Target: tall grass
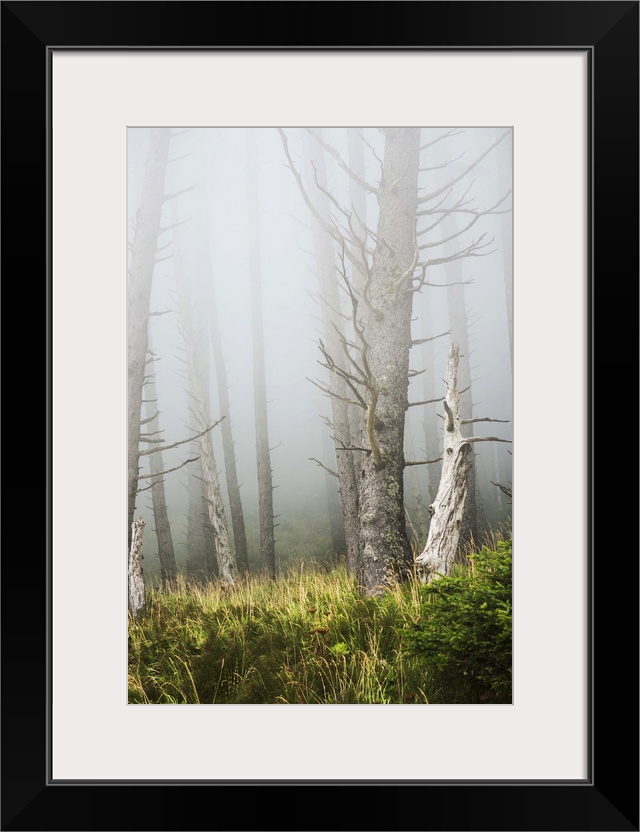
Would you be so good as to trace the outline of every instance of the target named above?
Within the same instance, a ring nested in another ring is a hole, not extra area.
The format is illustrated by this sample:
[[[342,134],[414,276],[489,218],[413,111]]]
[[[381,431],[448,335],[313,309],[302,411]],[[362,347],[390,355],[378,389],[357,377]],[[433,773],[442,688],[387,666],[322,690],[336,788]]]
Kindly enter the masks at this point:
[[[409,582],[391,587],[383,597],[363,598],[343,565],[300,564],[282,572],[276,582],[251,575],[229,589],[216,582],[198,586],[179,576],[169,589],[151,588],[147,594],[147,608],[141,618],[129,620],[129,702],[149,704],[211,703],[282,704],[398,704],[460,701],[455,691],[442,688],[442,674],[430,673],[428,663],[412,641],[411,633],[431,599],[416,574]],[[510,539],[510,530],[504,529],[483,538],[482,544],[495,552],[500,539]],[[453,567],[453,578],[475,574],[474,560],[465,559]]]
[[[403,644],[403,629],[420,618],[420,585],[417,579],[389,591],[383,598],[361,598],[353,580],[341,565],[329,571],[301,566],[274,582],[251,576],[231,590],[214,583],[195,587],[179,577],[169,590],[152,589],[148,594],[146,611],[141,618],[129,620],[129,702],[134,703],[426,703],[428,686],[424,666],[417,658],[408,655]]]

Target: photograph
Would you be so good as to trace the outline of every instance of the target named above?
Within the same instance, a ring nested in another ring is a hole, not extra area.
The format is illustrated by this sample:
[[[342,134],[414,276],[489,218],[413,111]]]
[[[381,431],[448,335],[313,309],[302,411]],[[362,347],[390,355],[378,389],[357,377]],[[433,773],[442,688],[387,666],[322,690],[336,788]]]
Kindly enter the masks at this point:
[[[512,703],[512,397],[513,393],[512,128],[503,126],[194,128],[128,127],[128,262],[127,305],[128,415],[128,702],[136,704],[504,704]]]
[[[44,444],[27,466],[6,465],[3,577],[3,767],[0,830],[25,832],[145,830],[425,830],[459,832],[638,832],[638,557],[628,553],[628,459],[617,419],[629,398],[629,335],[638,329],[638,0],[379,3],[334,5],[0,0],[3,59],[3,255],[5,311],[28,345],[5,361],[5,389],[32,392],[32,346],[41,337],[43,407],[5,407],[7,444]],[[42,463],[43,506],[33,501],[35,460]]]

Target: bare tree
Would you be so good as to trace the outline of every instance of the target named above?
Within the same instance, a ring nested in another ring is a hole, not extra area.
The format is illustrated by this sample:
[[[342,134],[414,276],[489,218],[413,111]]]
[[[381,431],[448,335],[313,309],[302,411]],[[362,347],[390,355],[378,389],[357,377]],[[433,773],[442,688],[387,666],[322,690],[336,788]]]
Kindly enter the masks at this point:
[[[132,524],[128,566],[128,600],[129,610],[135,618],[145,609],[145,590],[142,564],[143,556],[142,551],[143,533],[145,522],[139,517]]]
[[[508,441],[495,437],[464,436],[462,432],[463,425],[475,422],[503,421],[489,418],[462,419],[460,412],[460,399],[458,387],[458,372],[460,348],[452,343],[448,358],[444,407],[444,455],[441,479],[436,499],[429,507],[431,518],[429,533],[423,552],[416,558],[416,562],[423,571],[425,580],[429,581],[442,575],[449,575],[458,550],[466,501],[468,497],[469,483],[468,475],[471,465],[470,455],[473,443],[484,441]]]
[[[355,417],[349,413],[348,391],[345,374],[348,370],[347,359],[342,348],[345,338],[345,317],[342,312],[332,238],[323,230],[331,223],[329,195],[323,147],[306,131],[305,136],[305,147],[307,183],[306,187],[315,209],[312,215],[314,248],[323,330],[323,338],[320,343],[324,361],[320,362],[329,370],[328,387],[327,391],[331,399],[331,425],[336,450],[336,468],[339,484],[348,568],[351,574],[359,575],[359,563],[358,483],[356,478],[353,454],[342,452],[342,448],[351,446],[351,423]],[[328,362],[327,356],[331,356],[331,362],[337,362],[341,372],[336,372]],[[316,138],[322,139],[322,131],[315,131]]]
[[[344,382],[346,397],[331,388],[329,394],[365,411],[356,434],[351,430],[351,444],[337,442],[338,459],[341,453],[358,455],[358,550],[362,563],[362,583],[366,594],[381,594],[392,580],[402,579],[410,570],[410,549],[406,534],[403,499],[404,425],[409,380],[421,371],[409,368],[410,349],[424,340],[411,341],[412,296],[426,286],[448,286],[426,279],[432,268],[467,257],[481,256],[488,243],[483,235],[460,244],[454,253],[430,257],[428,250],[447,243],[449,239],[420,239],[438,226],[444,217],[458,211],[471,214],[459,233],[467,232],[481,217],[493,211],[496,206],[483,210],[471,209],[465,198],[469,189],[452,204],[448,201],[456,186],[505,138],[506,133],[443,186],[436,186],[418,196],[418,179],[421,150],[460,131],[450,130],[420,148],[420,130],[412,128],[380,129],[385,143],[383,158],[377,157],[382,172],[377,186],[365,181],[316,130],[310,132],[344,172],[365,191],[375,195],[378,203],[378,220],[375,232],[342,205],[316,177],[316,185],[327,195],[331,208],[329,219],[322,215],[308,194],[291,155],[285,131],[279,130],[286,157],[307,206],[325,232],[338,244],[342,256],[338,271],[351,307],[351,334],[337,334],[343,350],[321,343],[324,365]],[[427,225],[418,230],[417,220],[427,216]],[[433,460],[411,460],[411,464],[424,464]]]
[[[257,157],[254,130],[248,129],[246,133],[247,139],[249,225],[250,268],[252,311],[254,394],[257,466],[259,497],[260,552],[262,569],[265,575],[275,580],[276,575],[273,496],[273,486],[268,427],[262,305],[262,292],[260,262],[260,244]]]
[[[177,569],[174,548],[166,501],[163,474],[163,458],[161,449],[149,454],[149,464],[152,477],[151,491],[154,523],[157,540],[162,582],[165,586],[177,576]],[[153,352],[151,333],[149,333],[149,357],[147,361],[147,374],[145,386],[145,404],[146,418],[142,421],[145,429],[140,438],[141,443],[148,443],[153,451],[154,447],[160,447],[164,444],[161,435],[154,365],[157,357]]]
[[[155,128],[151,130],[139,209],[136,215],[134,238],[132,242],[128,284],[127,345],[128,373],[128,528],[131,536],[132,525],[139,482],[139,447],[142,398],[148,342],[148,324],[151,289],[156,258],[158,236],[161,231],[161,214],[164,201],[164,187],[171,131],[166,128]]]
[[[243,508],[238,479],[227,373],[217,308],[215,284],[207,238],[209,226],[209,208],[204,187],[198,188],[200,214],[203,220],[197,230],[196,245],[198,269],[196,276],[199,291],[202,297],[207,319],[207,330],[211,345],[215,366],[223,450],[225,465],[225,474],[231,519],[234,547],[237,565],[241,572],[249,572],[249,565]],[[206,175],[206,154],[201,153],[201,169]]]

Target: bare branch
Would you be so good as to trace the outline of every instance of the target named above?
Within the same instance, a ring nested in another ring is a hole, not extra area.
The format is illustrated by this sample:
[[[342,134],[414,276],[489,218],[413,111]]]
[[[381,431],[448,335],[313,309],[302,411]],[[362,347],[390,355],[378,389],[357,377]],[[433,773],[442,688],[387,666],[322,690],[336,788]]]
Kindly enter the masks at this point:
[[[338,473],[329,468],[322,463],[322,462],[315,458],[307,458],[311,461],[313,461],[317,463],[317,464],[331,475],[337,477],[335,478],[339,478],[339,477]]]
[[[338,164],[359,186],[373,194],[377,194],[377,188],[359,177],[343,160],[337,150],[326,142],[310,128],[306,128],[307,132],[327,151]]]
[[[511,499],[512,499],[512,488],[508,487],[496,482],[490,481],[490,483],[497,487],[507,496]]]
[[[191,191],[195,189],[195,184],[190,186],[173,193],[163,196],[163,202],[171,200]]]
[[[421,460],[417,461],[409,460],[405,460],[404,465],[407,466],[421,465],[426,464],[430,464],[442,461],[443,457],[441,457],[431,460]]]
[[[324,393],[332,397],[353,405],[359,406],[366,409],[366,405],[363,399],[359,401],[352,400],[345,397],[343,397],[327,388],[323,386],[317,382],[307,377],[305,378]]]
[[[468,424],[482,422],[489,422],[510,423],[510,420],[497,419],[486,417],[480,417],[476,418],[462,419],[460,424]]]
[[[416,406],[420,406],[443,401],[445,397],[441,397],[428,400],[413,402],[409,402],[407,406],[409,407]]]
[[[159,416],[159,411],[155,411],[157,412],[153,415],[147,418],[143,419],[140,420],[140,426],[146,425],[147,424],[151,422]]]
[[[154,477],[163,476],[170,472],[176,471],[190,463],[197,461],[200,457],[189,458],[179,465],[172,468],[168,469],[152,474],[144,474],[137,477],[138,480],[156,478]]]
[[[431,259],[422,264],[426,267],[443,264],[468,257],[477,257],[486,256],[494,252],[495,250],[490,251],[483,254],[479,253],[481,250],[486,248],[494,242],[493,238],[484,243],[482,242],[486,235],[486,233],[476,240],[473,240],[471,244],[452,255],[444,257]]]
[[[412,347],[436,340],[437,339],[451,334],[451,330],[432,336],[420,339],[412,340],[411,343]]]
[[[459,156],[449,160],[448,161],[438,165],[432,166],[423,167],[419,168],[419,172],[427,172],[442,169],[453,163],[457,161],[465,155],[467,151],[463,151]]]
[[[425,203],[438,196],[453,186],[463,178],[472,170],[496,147],[508,136],[512,133],[510,129],[504,133],[486,150],[478,157],[465,169],[457,176],[452,179],[445,185],[433,192],[418,199],[419,204]]]
[[[149,317],[157,317],[162,316],[166,314],[169,314],[173,311],[169,309],[165,310],[162,310],[149,313]]]
[[[476,212],[472,220],[464,227],[447,237],[435,242],[424,243],[420,247],[421,250],[442,245],[458,237],[470,229],[481,218],[489,214],[507,198],[511,193],[510,189],[505,195],[494,204],[491,208],[486,211],[480,211]],[[434,227],[447,215],[446,214],[430,227]]]
[[[163,452],[165,451],[196,440],[204,435],[220,424],[224,417],[222,417],[209,427],[199,433],[180,441],[165,446],[140,452],[140,456],[153,454],[159,451]]]
[[[372,449],[358,446],[346,446],[341,441],[339,447],[336,443],[335,451],[359,451],[367,453],[369,456],[372,452]],[[337,442],[339,440],[334,440]]]
[[[464,441],[467,442],[493,441],[501,442],[506,443],[512,443],[512,440],[509,440],[491,436],[489,437],[465,437]]]
[[[464,130],[457,128],[453,128],[446,132],[447,133],[442,134],[435,139],[421,145],[420,150],[421,151],[425,150],[430,147],[447,138],[457,135],[462,134]]]
[[[193,218],[190,217],[184,220],[167,226],[161,226],[158,231],[158,236],[173,228],[178,227],[185,224]]]

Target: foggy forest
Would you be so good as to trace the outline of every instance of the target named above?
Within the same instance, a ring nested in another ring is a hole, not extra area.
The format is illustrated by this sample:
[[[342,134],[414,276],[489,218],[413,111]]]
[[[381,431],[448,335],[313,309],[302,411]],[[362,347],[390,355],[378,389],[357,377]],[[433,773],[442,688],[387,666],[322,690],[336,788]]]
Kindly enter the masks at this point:
[[[512,200],[512,130],[508,126],[208,128],[172,127],[128,128],[128,448],[128,534],[129,704],[510,704],[512,700],[512,541],[511,534],[513,439]]]

